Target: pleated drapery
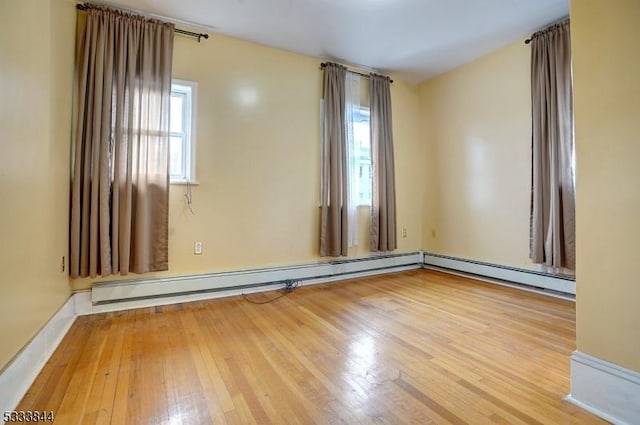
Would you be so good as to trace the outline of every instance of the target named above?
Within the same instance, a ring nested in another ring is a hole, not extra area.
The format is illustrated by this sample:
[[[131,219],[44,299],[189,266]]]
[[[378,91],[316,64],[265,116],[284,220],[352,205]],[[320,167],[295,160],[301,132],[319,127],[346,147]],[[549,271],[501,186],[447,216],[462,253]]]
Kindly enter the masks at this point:
[[[391,251],[397,249],[396,220],[396,204],[394,158],[392,123],[392,113],[389,77],[371,74],[370,79],[370,107],[371,149],[373,178],[370,247],[370,251]]]
[[[174,29],[174,25],[98,6],[78,14],[77,48],[77,102],[76,106],[71,198],[70,273],[72,277],[135,273],[168,269],[168,184],[169,107]]]
[[[345,117],[346,91],[345,85],[346,67],[330,63],[324,69],[323,105],[324,105],[322,136],[321,201],[320,234],[320,256],[346,256],[348,252],[348,184]]]
[[[361,77],[357,74],[347,72],[345,83],[346,101],[345,112],[345,121],[346,137],[345,141],[347,154],[347,173],[348,177],[347,181],[348,227],[348,248],[358,246],[358,209],[359,203],[360,181],[358,175],[360,164],[360,151],[358,141],[356,135],[356,127],[357,123],[360,118],[361,103],[361,98],[360,83]]]
[[[575,269],[575,192],[573,115],[570,28],[569,21],[564,21],[534,35],[531,42],[532,116],[532,180],[530,234],[530,257],[534,263],[539,263],[558,268]]]

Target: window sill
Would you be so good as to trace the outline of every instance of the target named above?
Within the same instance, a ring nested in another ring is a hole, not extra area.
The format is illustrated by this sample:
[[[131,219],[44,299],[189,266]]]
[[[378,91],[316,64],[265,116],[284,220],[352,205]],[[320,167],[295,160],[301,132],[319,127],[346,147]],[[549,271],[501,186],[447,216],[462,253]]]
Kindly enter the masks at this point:
[[[357,205],[357,208],[371,208],[371,205],[369,204],[361,204]],[[322,206],[322,204],[318,204],[318,208],[321,208]]]
[[[199,185],[199,182],[196,180],[192,181],[182,180],[173,180],[175,181],[170,181],[170,185],[188,185],[195,186]]]

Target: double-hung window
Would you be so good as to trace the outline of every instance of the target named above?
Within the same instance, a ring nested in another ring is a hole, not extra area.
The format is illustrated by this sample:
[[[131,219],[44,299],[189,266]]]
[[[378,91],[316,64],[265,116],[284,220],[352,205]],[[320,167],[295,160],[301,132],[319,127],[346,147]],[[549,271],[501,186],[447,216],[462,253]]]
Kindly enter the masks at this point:
[[[195,179],[195,112],[197,83],[178,80],[173,80],[171,88],[170,107],[170,147],[169,151],[170,173],[170,183],[193,183]]]
[[[371,159],[369,113],[369,109],[362,106],[360,91],[361,79],[359,75],[347,72],[345,79],[345,119],[347,174],[347,180],[346,184],[348,192],[347,198],[348,220],[348,247],[357,246],[358,242],[358,207],[371,204],[372,183],[371,176]]]
[[[370,133],[369,109],[365,107],[361,107],[354,117],[353,126],[354,146],[356,166],[349,178],[357,181],[357,201],[358,205],[371,205],[372,193],[372,167],[371,156]]]

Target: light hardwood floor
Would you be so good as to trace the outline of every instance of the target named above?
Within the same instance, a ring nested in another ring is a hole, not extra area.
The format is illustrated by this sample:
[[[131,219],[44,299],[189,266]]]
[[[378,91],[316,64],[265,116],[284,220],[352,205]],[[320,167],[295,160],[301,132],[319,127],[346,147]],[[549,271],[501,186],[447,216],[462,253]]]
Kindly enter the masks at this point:
[[[312,424],[484,424],[596,424],[605,422],[562,400],[569,390],[569,357],[575,346],[575,311],[573,303],[436,272],[420,270],[302,288],[270,304],[254,305],[239,297],[79,317],[17,409],[54,411],[59,424]],[[250,296],[257,300],[274,296],[270,293]]]

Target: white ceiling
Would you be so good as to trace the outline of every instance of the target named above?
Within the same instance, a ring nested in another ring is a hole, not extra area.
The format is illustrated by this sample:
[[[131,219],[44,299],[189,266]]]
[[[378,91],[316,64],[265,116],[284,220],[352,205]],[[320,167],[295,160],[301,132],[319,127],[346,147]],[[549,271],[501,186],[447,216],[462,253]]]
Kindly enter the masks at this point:
[[[117,0],[111,4],[199,24],[219,33],[323,59],[328,59],[389,73],[413,82],[419,82],[458,66],[519,39],[569,14],[569,0]]]

